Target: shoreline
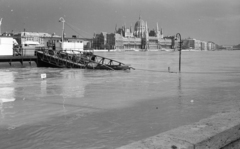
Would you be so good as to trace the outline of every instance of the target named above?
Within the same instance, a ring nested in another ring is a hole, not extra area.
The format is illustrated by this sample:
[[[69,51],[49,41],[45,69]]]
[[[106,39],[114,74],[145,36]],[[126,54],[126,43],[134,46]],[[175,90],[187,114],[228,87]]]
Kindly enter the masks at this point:
[[[240,110],[229,110],[231,111],[221,112],[216,114],[192,124],[188,125],[181,126],[148,138],[138,141],[129,144],[116,149],[149,149],[153,148],[170,149],[183,149],[202,148],[231,149],[238,149],[240,145]]]

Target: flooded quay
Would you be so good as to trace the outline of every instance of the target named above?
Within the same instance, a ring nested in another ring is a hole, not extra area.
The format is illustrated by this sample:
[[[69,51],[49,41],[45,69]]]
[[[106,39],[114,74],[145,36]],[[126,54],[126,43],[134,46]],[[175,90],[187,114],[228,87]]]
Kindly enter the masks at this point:
[[[232,110],[240,110],[240,51],[212,51],[190,52],[182,52],[182,56],[181,73],[178,73],[178,52],[172,52],[155,51],[151,52],[96,52],[96,54],[121,61],[132,66],[136,70],[126,71],[90,70],[80,69],[39,68],[27,65],[23,68],[15,67],[0,67],[0,149],[17,149],[21,148],[28,149],[39,149],[43,148],[52,149],[109,149],[119,147],[135,141],[143,139],[180,126],[193,123],[217,113]],[[46,79],[41,79],[41,74],[46,74]]]

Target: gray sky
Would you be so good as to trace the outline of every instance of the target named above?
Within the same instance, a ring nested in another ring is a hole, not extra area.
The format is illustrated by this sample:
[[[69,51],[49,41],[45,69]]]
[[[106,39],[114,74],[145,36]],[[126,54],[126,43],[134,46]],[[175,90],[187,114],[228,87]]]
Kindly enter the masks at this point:
[[[3,18],[2,32],[7,31],[23,31],[25,27],[26,31],[31,31],[55,33],[61,36],[62,24],[58,21],[60,17],[64,17],[68,25],[65,27],[67,36],[79,34],[83,37],[92,37],[94,33],[99,33],[103,31],[110,32],[114,32],[116,24],[120,27],[125,24],[127,27],[134,26],[140,15],[143,20],[147,22],[150,29],[156,28],[157,21],[161,29],[162,27],[164,35],[174,35],[177,33],[181,33],[183,39],[189,37],[207,41],[212,41],[218,44],[223,45],[240,44],[240,0],[0,0],[0,18]]]

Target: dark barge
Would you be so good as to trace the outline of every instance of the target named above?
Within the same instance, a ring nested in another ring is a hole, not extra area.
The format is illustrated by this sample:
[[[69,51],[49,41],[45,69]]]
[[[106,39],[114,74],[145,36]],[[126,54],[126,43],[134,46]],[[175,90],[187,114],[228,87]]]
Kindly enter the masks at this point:
[[[100,56],[93,54],[93,52],[86,52],[70,50],[63,50],[57,51],[50,49],[43,49],[35,51],[35,54],[37,58],[36,62],[38,67],[45,67],[66,68],[72,68],[89,69],[93,69],[114,70],[127,70],[134,69],[134,68],[121,62],[111,59]]]

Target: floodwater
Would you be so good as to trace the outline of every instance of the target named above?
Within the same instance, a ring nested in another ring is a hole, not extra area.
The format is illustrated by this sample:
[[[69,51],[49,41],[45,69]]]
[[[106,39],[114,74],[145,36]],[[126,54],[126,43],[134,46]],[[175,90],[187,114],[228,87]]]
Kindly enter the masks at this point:
[[[130,65],[137,70],[125,71],[117,71],[95,70],[43,68],[30,67],[18,68],[20,67],[2,68],[0,70],[0,149],[89,149],[109,149],[119,147],[160,133],[177,127],[199,121],[200,119],[208,117],[218,112],[240,109],[240,51],[216,51],[194,52],[182,52],[182,58],[181,73],[178,73],[178,52],[167,52],[158,51],[154,52],[96,52],[96,54],[116,59]],[[46,74],[46,79],[41,79],[41,74]]]

